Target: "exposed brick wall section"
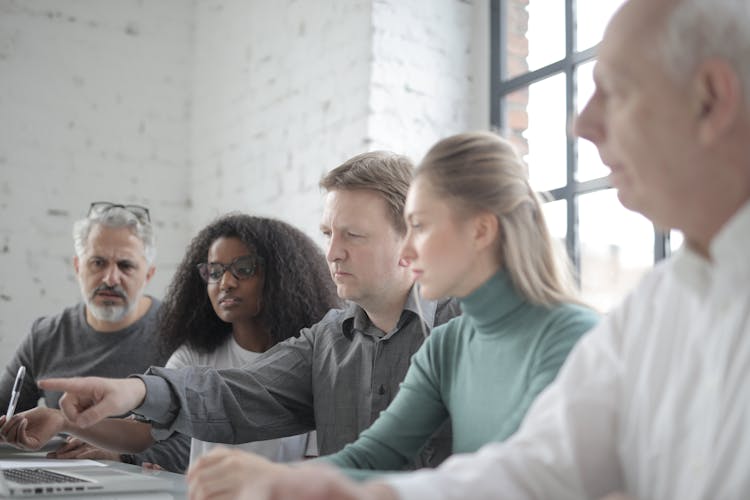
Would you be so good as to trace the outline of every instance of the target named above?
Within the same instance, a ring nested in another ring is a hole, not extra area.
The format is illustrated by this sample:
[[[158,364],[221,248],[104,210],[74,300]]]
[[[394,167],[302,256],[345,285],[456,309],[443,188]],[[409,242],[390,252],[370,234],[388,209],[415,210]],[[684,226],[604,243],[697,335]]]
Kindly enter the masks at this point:
[[[472,128],[471,117],[474,83],[473,53],[480,49],[472,38],[474,9],[485,7],[481,1],[476,5],[466,1],[450,0],[374,0],[373,5],[373,56],[369,124],[369,136],[375,149],[391,149],[402,152],[419,161],[429,147],[440,138]],[[486,57],[481,63],[486,65]]]
[[[0,362],[6,361],[26,334],[34,317],[55,313],[78,300],[80,296],[72,265],[73,247],[71,232],[73,221],[85,215],[90,200],[113,200],[151,206],[159,241],[158,270],[148,290],[161,296],[181,255],[188,232],[188,158],[187,154],[189,73],[192,6],[183,0],[160,0],[156,2],[120,0],[116,2],[37,0],[0,0]]]
[[[517,76],[528,71],[527,59],[529,54],[528,40],[527,36],[529,17],[527,10],[529,0],[510,0],[507,4],[507,20],[504,24],[506,34],[507,62],[506,70],[509,77]],[[508,95],[506,99],[507,123],[506,135],[514,144],[522,156],[528,154],[528,142],[522,135],[528,127],[528,119],[527,108],[529,100],[528,87]]]
[[[324,172],[367,148],[366,135],[370,70],[371,9],[369,1],[335,0],[323,2],[284,0],[269,2],[248,2],[244,0],[198,2],[196,14],[194,109],[192,137],[192,196],[194,208],[193,230],[201,227],[211,218],[230,209],[244,210],[257,214],[278,216],[312,234],[318,233],[321,198],[317,183]]]
[[[93,199],[140,203],[151,207],[159,237],[158,271],[148,290],[161,297],[188,240],[213,217],[234,209],[282,218],[317,238],[322,197],[316,184],[323,173],[355,154],[378,148],[394,149],[419,159],[436,139],[467,128],[486,128],[488,0],[279,0],[258,2],[243,0],[75,0],[0,0],[0,362],[8,359],[36,316],[55,313],[80,298],[72,266],[71,226]]]

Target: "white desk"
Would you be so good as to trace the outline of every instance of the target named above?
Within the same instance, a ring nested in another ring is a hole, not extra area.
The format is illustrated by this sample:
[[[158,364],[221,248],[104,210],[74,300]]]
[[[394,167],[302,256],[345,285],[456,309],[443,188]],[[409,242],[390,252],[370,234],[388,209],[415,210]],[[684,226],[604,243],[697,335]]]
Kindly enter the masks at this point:
[[[154,500],[182,500],[187,498],[187,492],[185,479],[184,475],[163,471],[158,471],[158,476],[172,481],[173,486],[169,491],[136,493],[130,494],[96,494],[56,496],[44,496],[39,498],[51,499],[65,499],[70,500],[74,498],[104,500],[141,500],[145,499]],[[47,453],[43,451],[39,452],[26,452],[17,450],[4,444],[0,446],[0,459],[44,458]],[[153,472],[143,471],[140,466],[108,461],[99,461],[107,464],[107,466],[138,473],[154,474]]]

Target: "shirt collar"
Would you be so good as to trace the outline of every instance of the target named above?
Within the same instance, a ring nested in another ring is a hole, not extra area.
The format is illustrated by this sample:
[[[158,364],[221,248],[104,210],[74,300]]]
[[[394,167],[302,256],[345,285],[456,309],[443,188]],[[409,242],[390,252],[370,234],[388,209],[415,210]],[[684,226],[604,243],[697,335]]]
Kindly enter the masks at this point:
[[[404,311],[409,311],[418,317],[420,316],[420,307],[424,316],[423,319],[429,331],[433,328],[438,301],[424,299],[419,292],[415,283],[410,290],[404,307]],[[404,314],[399,321],[399,326],[404,320]]]
[[[745,281],[750,278],[750,231],[750,202],[746,202],[727,222],[720,230],[712,241],[709,248],[712,260],[708,260],[694,251],[686,243],[674,258],[674,263],[677,274],[686,284],[700,291],[707,288],[714,274],[724,275],[728,278],[735,280]]]
[[[413,285],[409,292],[400,318],[397,323],[396,332],[408,321],[410,317],[420,317],[419,306],[421,308],[424,315],[423,319],[428,331],[431,331],[434,325],[438,302],[425,299],[416,291],[417,298],[415,299],[415,285]],[[363,308],[354,302],[348,301],[344,311],[342,326],[344,335],[351,338],[353,328],[364,332],[372,323]]]
[[[712,242],[710,247],[711,255],[718,266],[730,266],[734,269],[746,272],[750,269],[750,260],[747,258],[750,253],[750,201],[748,201],[734,214],[719,232]]]

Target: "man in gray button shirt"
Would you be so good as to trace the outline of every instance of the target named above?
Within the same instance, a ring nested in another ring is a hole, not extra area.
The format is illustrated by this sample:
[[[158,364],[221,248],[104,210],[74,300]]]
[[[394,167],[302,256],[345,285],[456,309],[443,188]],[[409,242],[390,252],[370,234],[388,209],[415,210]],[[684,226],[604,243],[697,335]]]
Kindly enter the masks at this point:
[[[347,300],[347,307],[330,311],[319,323],[301,331],[299,336],[278,344],[244,369],[216,370],[205,366],[175,370],[152,367],[146,375],[124,380],[90,378],[42,382],[41,386],[70,391],[62,408],[76,424],[90,425],[104,417],[133,410],[151,421],[157,438],[164,438],[175,430],[206,441],[236,443],[272,439],[317,429],[319,452],[323,455],[338,451],[372,423],[394,397],[410,363],[410,359],[432,327],[445,322],[460,313],[456,301],[426,301],[411,293],[414,280],[406,264],[398,259],[406,229],[402,212],[414,165],[405,157],[385,152],[371,152],[354,157],[326,175],[319,184],[327,191],[321,229],[327,240],[327,260],[340,297]],[[423,451],[415,465],[435,466],[451,452],[447,426]],[[84,414],[79,411],[94,403]]]

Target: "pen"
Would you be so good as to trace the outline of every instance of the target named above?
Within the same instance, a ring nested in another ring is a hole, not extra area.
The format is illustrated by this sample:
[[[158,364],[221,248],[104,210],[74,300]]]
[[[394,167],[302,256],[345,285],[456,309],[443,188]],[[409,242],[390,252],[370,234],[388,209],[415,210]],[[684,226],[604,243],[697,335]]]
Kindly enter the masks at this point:
[[[24,365],[19,367],[14,383],[8,407],[6,413],[6,422],[10,420],[13,416],[17,405],[21,390],[22,384],[26,370]]]

